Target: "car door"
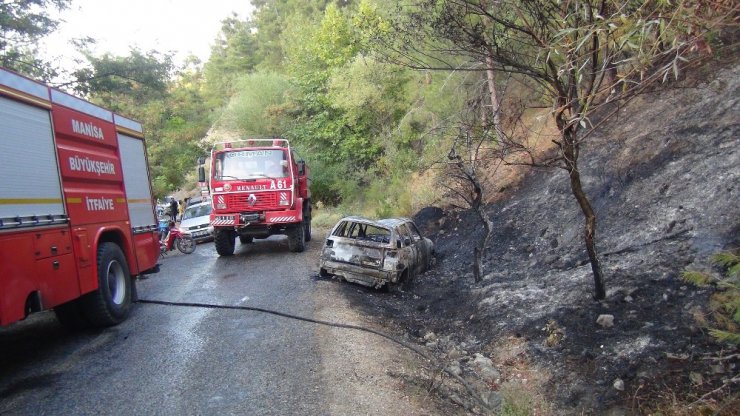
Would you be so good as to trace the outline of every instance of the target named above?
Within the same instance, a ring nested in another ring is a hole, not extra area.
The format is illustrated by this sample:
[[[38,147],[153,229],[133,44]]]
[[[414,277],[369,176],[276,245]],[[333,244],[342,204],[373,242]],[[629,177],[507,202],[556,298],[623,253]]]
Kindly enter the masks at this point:
[[[418,248],[415,244],[410,230],[405,223],[398,225],[397,228],[401,237],[402,246],[401,250],[403,254],[401,258],[405,258],[410,275],[411,278],[415,277],[419,272],[419,255]]]

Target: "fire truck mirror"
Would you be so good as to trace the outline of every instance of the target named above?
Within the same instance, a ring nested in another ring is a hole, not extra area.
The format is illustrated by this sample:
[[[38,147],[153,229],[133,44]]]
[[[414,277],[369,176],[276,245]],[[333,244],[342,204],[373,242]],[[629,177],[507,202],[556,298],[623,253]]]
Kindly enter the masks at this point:
[[[205,169],[202,165],[198,167],[198,181],[200,182],[204,182],[206,181],[205,176]]]
[[[298,174],[302,176],[305,174],[305,161],[301,160],[296,162],[297,164],[298,170]]]

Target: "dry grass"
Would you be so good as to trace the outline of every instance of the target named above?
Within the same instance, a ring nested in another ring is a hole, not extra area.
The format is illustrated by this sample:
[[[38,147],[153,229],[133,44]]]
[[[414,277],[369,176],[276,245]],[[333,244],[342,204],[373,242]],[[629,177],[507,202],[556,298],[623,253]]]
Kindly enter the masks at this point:
[[[519,337],[509,337],[501,341],[487,345],[486,350],[491,352],[491,359],[494,365],[501,373],[501,384],[493,387],[501,393],[502,403],[499,415],[550,415],[553,411],[551,404],[547,401],[543,394],[545,384],[551,379],[548,371],[534,364],[530,359],[526,350],[526,339]]]

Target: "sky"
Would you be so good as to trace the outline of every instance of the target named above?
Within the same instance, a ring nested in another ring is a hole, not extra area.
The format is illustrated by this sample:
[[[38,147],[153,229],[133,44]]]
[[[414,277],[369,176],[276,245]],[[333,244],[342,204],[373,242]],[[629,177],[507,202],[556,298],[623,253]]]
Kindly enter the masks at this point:
[[[156,50],[162,52],[173,51],[176,64],[182,63],[185,58],[191,54],[196,55],[204,62],[208,59],[213,42],[220,30],[222,20],[235,11],[240,18],[246,18],[251,14],[252,7],[248,0],[73,0],[70,8],[61,12],[59,16],[63,21],[56,32],[46,38],[42,44],[48,57],[61,57],[60,64],[68,69],[74,57],[79,57],[69,40],[88,36],[98,40],[93,50],[97,56],[109,52],[115,55],[128,55],[130,46],[137,46],[143,51]]]

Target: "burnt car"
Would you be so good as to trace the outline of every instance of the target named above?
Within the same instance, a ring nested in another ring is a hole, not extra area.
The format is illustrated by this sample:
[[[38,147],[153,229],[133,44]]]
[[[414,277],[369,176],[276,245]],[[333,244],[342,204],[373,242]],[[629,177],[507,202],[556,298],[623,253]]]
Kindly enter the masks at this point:
[[[332,275],[343,278],[348,281],[371,287],[378,288],[411,279],[429,268],[433,262],[434,254],[432,241],[422,236],[413,221],[407,218],[398,218],[375,220],[359,217],[347,217],[340,220],[329,233],[322,251],[319,263],[320,273],[324,277]]]

